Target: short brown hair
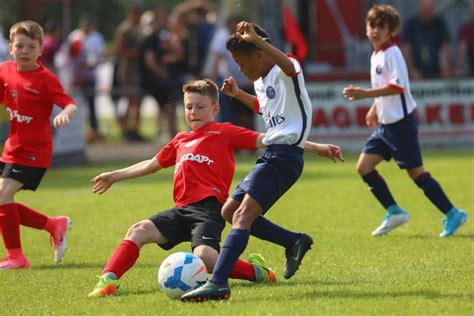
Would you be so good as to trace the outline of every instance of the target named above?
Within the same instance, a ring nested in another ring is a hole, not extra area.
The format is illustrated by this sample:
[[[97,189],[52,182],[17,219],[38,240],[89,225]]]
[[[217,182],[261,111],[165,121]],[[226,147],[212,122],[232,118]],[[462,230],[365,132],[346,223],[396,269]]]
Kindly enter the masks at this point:
[[[366,18],[366,23],[372,27],[379,26],[383,27],[386,25],[391,33],[398,33],[400,29],[400,16],[397,10],[393,6],[389,5],[382,4],[380,5],[373,5],[369,11]]]
[[[43,43],[43,37],[44,35],[42,27],[37,23],[33,21],[29,20],[24,20],[26,21],[20,21],[13,25],[10,29],[10,42],[13,42],[15,36],[19,34],[22,34],[27,36],[34,40],[38,40],[41,46]]]
[[[210,97],[213,104],[219,104],[219,91],[218,87],[215,82],[210,79],[202,79],[198,80],[190,81],[183,85],[183,93],[196,93]]]

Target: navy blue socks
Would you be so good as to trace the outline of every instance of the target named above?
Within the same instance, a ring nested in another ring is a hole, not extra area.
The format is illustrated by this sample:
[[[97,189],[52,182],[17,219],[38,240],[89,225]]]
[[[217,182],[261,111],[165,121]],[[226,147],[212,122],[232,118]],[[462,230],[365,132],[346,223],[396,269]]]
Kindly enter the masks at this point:
[[[414,181],[417,185],[419,187],[424,191],[424,193],[428,198],[441,212],[445,214],[449,212],[453,207],[453,205],[448,198],[444,192],[440,185],[435,179],[431,177],[430,173],[426,172],[417,177]]]
[[[273,223],[264,217],[260,215],[256,219],[253,223],[250,230],[251,235],[260,239],[265,240],[284,247],[287,248],[294,246],[300,237],[299,233],[292,232],[287,230],[280,226]]]
[[[225,241],[217,260],[212,276],[211,281],[216,284],[223,284],[227,283],[230,273],[238,259],[245,249],[248,243],[250,232],[246,229],[232,229],[229,233]]]
[[[375,169],[373,171],[361,177],[368,185],[370,190],[376,198],[383,206],[386,210],[390,206],[396,204],[396,203],[385,181]]]

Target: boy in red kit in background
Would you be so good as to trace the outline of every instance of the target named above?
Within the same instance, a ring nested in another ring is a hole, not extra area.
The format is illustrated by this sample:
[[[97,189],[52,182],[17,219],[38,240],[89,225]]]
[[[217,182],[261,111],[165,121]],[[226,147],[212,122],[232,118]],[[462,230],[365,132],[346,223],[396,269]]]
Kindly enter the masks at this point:
[[[175,207],[163,211],[131,226],[122,242],[110,257],[94,290],[90,293],[88,297],[101,297],[117,293],[120,285],[118,279],[133,266],[138,258],[140,249],[144,244],[155,243],[167,251],[182,242],[191,241],[192,252],[202,259],[208,271],[212,273],[220,248],[219,244],[225,223],[221,216],[221,207],[227,198],[235,168],[234,153],[236,149],[253,149],[264,146],[262,140],[264,135],[229,123],[213,122],[219,110],[218,89],[213,81],[206,79],[188,83],[183,86],[186,123],[192,131],[179,133],[152,158],[126,168],[100,174],[90,181],[94,184],[93,192],[101,194],[107,191],[110,186],[117,182],[150,174],[164,168],[174,166],[174,193]],[[238,259],[229,277],[258,282],[275,281],[276,275],[268,268],[260,255],[251,254],[248,262]],[[333,159],[339,150],[337,146],[308,143],[308,151]]]
[[[51,162],[52,158],[52,137],[50,119],[54,103],[63,109],[52,121],[55,128],[67,126],[71,118],[75,115],[77,108],[74,101],[64,90],[60,83],[58,78],[37,61],[43,51],[43,29],[34,21],[23,21],[15,24],[10,30],[10,38],[9,51],[14,60],[0,64],[0,103],[4,102],[10,123],[10,134],[4,145],[3,152],[0,161],[0,224],[3,240],[7,254],[6,258],[0,261],[0,270],[9,270],[29,267],[29,263],[22,251],[20,237],[20,225],[48,231],[51,235],[55,251],[55,262],[61,262],[66,248],[66,235],[71,223],[70,217],[65,216],[49,217],[13,200],[15,194],[21,189],[35,191]]]

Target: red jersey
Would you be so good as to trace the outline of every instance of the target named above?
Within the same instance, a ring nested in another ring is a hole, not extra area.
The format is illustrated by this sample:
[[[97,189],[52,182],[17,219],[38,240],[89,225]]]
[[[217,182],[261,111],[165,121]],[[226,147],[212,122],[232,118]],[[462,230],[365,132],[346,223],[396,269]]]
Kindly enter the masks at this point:
[[[50,166],[52,155],[52,129],[50,119],[54,103],[62,108],[69,104],[75,104],[74,100],[66,93],[60,83],[58,78],[39,63],[38,69],[28,72],[21,72],[16,69],[16,64],[13,60],[0,64],[0,103],[4,102],[10,123],[10,134],[4,145],[3,153],[0,160],[6,163],[14,163],[34,167],[46,168]]]
[[[234,173],[235,166],[234,155],[234,149],[255,149],[256,140],[259,133],[254,131],[227,123],[210,122],[200,129],[195,131],[178,133],[174,138],[157,153],[156,158],[159,164],[164,168],[175,165],[173,194],[176,207],[190,204],[214,195],[222,204],[226,201]]]

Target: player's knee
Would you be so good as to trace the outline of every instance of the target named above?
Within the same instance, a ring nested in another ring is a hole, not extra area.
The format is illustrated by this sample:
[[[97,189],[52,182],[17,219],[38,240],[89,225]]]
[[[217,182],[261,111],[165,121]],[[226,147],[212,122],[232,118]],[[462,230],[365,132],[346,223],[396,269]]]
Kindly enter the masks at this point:
[[[234,211],[228,208],[224,207],[221,211],[221,215],[224,220],[230,223],[232,223],[233,212]]]
[[[216,250],[209,246],[205,245],[201,245],[201,246],[196,247],[193,252],[193,253],[201,259],[205,265],[208,272],[208,273],[212,273],[213,270],[217,259],[218,253]]]
[[[140,246],[149,242],[150,242],[150,238],[148,237],[152,234],[151,233],[149,225],[146,221],[142,221],[132,225],[129,229],[126,235],[126,239],[132,240],[133,241],[138,245]]]
[[[244,208],[238,208],[234,213],[232,219],[233,226],[238,227],[249,228],[254,219],[251,213]]]
[[[365,166],[363,164],[357,163],[356,168],[356,172],[357,170],[358,174],[362,176],[368,173],[369,173],[369,172]]]

